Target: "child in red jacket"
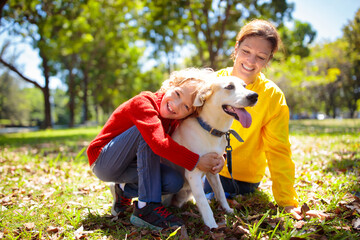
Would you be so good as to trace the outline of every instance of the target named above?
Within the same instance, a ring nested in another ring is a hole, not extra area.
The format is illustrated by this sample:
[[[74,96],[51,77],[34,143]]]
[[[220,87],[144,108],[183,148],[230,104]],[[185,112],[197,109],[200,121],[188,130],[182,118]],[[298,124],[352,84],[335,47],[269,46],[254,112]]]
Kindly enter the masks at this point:
[[[206,172],[218,173],[224,165],[224,158],[215,153],[209,153],[201,157],[175,142],[170,136],[181,120],[194,112],[193,101],[197,92],[205,81],[213,76],[213,72],[206,69],[191,69],[171,73],[169,79],[164,82],[161,89],[155,93],[149,92],[143,92],[120,105],[112,114],[97,137],[91,142],[87,150],[90,165],[95,175],[103,181],[113,182],[110,187],[114,200],[111,212],[115,216],[124,211],[131,203],[131,198],[138,197],[138,202],[134,202],[135,208],[130,220],[135,226],[148,227],[159,230],[168,227],[182,225],[182,221],[166,210],[161,203],[161,194],[177,193],[181,189],[184,180],[181,174],[172,168],[161,163],[161,158],[167,159],[189,170],[197,167]]]

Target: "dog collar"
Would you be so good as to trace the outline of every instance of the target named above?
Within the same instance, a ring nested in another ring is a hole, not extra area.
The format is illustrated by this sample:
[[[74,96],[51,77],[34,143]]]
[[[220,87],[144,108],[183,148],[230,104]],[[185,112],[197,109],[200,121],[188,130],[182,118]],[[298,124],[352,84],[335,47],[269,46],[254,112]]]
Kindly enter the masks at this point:
[[[209,132],[211,134],[217,137],[221,137],[225,134],[227,133],[225,132],[223,132],[219,130],[213,128],[205,122],[199,117],[197,117],[197,119],[202,128]]]

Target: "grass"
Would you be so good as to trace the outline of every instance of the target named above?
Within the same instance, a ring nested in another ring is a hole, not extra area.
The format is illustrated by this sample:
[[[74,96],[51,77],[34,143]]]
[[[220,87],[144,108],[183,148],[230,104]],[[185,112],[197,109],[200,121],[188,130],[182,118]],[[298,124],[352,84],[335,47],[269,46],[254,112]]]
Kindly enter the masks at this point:
[[[311,208],[326,212],[331,216],[323,221],[316,219],[307,219],[297,222],[276,205],[271,193],[269,176],[264,177],[259,190],[250,196],[241,196],[229,202],[236,212],[234,216],[224,215],[217,202],[212,201],[211,205],[214,210],[216,220],[221,223],[221,227],[211,232],[203,223],[195,205],[190,202],[180,209],[170,209],[186,221],[186,227],[155,231],[135,228],[129,221],[131,209],[121,216],[115,218],[110,215],[112,198],[107,185],[96,178],[89,169],[84,150],[94,136],[99,132],[99,128],[64,129],[0,135],[0,239],[155,239],[360,239],[360,188],[359,184],[360,156],[360,119],[355,120],[332,120],[318,121],[310,120],[292,121],[290,127],[293,159],[296,164],[296,189],[301,205],[306,204]]]

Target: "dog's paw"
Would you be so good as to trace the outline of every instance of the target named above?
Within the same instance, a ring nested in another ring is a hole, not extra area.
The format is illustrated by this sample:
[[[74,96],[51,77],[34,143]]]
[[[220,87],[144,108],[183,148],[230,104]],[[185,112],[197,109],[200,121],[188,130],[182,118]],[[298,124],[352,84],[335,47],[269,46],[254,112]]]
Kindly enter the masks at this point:
[[[218,226],[214,218],[208,218],[206,219],[202,219],[204,220],[204,224],[211,229],[215,229],[219,227]]]
[[[234,214],[234,210],[231,208],[227,209],[226,208],[226,213],[230,214]]]
[[[216,224],[209,224],[211,225],[206,225],[211,229],[209,230],[216,229],[218,228],[218,225]]]

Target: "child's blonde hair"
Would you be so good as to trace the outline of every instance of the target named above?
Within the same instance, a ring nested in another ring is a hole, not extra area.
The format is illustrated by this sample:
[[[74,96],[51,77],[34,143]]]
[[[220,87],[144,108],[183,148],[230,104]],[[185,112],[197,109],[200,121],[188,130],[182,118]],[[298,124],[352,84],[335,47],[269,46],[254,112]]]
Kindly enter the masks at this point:
[[[189,68],[181,70],[172,72],[170,75],[169,79],[165,80],[159,90],[159,92],[166,92],[169,88],[179,87],[185,84],[193,84],[195,89],[194,90],[194,94],[195,94],[199,91],[206,81],[211,79],[211,78],[215,77],[215,74],[213,70],[209,68],[200,69],[194,68]]]

